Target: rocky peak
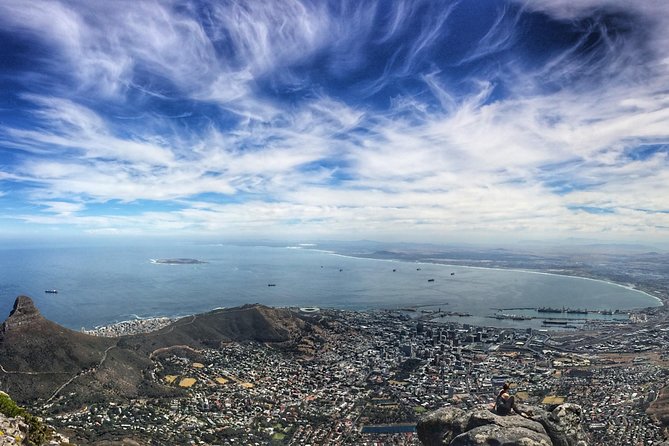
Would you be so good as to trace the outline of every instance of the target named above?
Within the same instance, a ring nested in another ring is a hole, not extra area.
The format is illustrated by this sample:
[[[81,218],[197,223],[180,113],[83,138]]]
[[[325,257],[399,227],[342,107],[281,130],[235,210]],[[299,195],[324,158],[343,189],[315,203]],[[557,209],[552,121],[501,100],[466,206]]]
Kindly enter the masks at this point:
[[[41,320],[43,319],[39,311],[34,304],[31,298],[27,296],[18,296],[14,304],[13,309],[3,325],[3,331],[18,326],[25,325],[31,322]]]
[[[551,412],[535,407],[524,407],[523,411],[532,415],[526,417],[515,415],[500,416],[485,408],[480,408],[469,412],[453,407],[446,407],[428,414],[419,421],[417,428],[419,438],[424,446],[481,446],[488,445],[513,446],[587,446],[586,437],[581,427],[581,407],[574,404],[562,404]]]

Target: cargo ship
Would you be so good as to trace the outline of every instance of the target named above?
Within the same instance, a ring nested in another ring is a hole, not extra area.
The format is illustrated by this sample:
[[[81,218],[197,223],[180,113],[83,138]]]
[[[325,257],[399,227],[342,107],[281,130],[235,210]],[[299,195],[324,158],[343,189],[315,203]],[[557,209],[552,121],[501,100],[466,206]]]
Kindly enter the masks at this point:
[[[547,325],[567,325],[568,323],[568,321],[550,320],[544,320],[543,319],[542,324]]]

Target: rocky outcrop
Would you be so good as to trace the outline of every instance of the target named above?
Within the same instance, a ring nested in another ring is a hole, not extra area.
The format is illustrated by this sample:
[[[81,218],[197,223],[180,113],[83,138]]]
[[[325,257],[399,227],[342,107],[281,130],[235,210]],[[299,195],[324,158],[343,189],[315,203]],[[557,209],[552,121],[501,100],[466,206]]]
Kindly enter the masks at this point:
[[[552,441],[554,446],[584,446],[587,444],[584,432],[581,427],[582,410],[579,405],[569,403],[565,403],[555,408],[552,412],[548,412],[541,410],[535,411],[534,418],[541,423],[546,430]]]
[[[75,446],[70,443],[68,438],[54,431],[52,427],[45,425],[42,420],[29,413],[24,409],[20,407],[4,392],[0,392],[0,446],[13,446],[17,445],[36,446]]]
[[[417,428],[420,441],[427,446],[449,445],[454,438],[466,431],[469,418],[466,412],[461,409],[450,407],[445,407],[428,414],[419,421]]]
[[[0,446],[19,445],[23,443],[26,437],[28,429],[28,425],[24,422],[23,418],[19,417],[9,418],[1,414],[0,415]]]
[[[13,418],[0,414],[0,446],[35,445],[28,438],[29,426],[22,417],[18,416]],[[67,437],[57,433],[52,433],[50,439],[39,446],[74,446]]]
[[[485,408],[467,412],[457,408],[448,407],[440,409],[427,415],[419,421],[417,428],[419,439],[426,446],[482,446],[486,445],[505,446],[587,446],[586,438],[581,426],[581,407],[574,404],[562,404],[550,412],[537,408],[525,408],[525,412],[532,413],[526,418],[518,415],[500,416]]]
[[[43,318],[31,299],[26,296],[19,296],[15,301],[13,308],[7,320],[4,322],[2,327],[4,332],[5,331],[12,328],[34,323],[36,321],[41,321]]]

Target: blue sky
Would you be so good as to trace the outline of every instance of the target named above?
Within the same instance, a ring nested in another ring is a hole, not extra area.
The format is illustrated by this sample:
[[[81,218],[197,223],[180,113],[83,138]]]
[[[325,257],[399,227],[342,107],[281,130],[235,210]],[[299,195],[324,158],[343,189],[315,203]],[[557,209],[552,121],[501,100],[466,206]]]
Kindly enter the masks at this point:
[[[611,0],[441,1],[436,0],[346,1],[66,1],[32,2],[5,0],[0,5],[0,226],[3,236],[204,235],[229,238],[360,239],[446,242],[578,238],[659,243],[669,236],[669,5],[663,0],[637,2]]]

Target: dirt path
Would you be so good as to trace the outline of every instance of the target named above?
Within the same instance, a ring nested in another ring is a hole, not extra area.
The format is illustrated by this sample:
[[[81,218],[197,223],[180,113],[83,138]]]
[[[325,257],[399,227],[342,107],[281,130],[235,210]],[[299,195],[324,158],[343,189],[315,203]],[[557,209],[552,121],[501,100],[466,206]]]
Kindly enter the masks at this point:
[[[70,384],[76,379],[80,377],[94,372],[103,365],[107,358],[109,351],[118,346],[116,344],[109,347],[105,350],[101,359],[97,365],[88,369],[83,370],[79,372],[73,376],[58,388],[45,403],[45,405],[49,403],[66,387]]]

